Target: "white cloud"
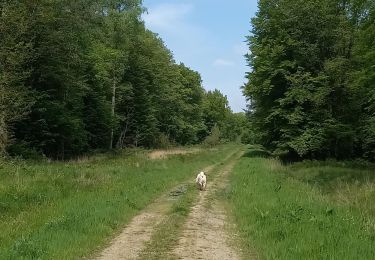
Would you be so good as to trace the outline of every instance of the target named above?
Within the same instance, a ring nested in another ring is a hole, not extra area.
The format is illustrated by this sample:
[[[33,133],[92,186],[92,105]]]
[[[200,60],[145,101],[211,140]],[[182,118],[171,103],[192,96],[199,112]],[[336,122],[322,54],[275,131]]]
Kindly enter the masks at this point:
[[[170,31],[176,29],[184,23],[184,20],[187,15],[193,11],[193,5],[189,4],[179,4],[162,4],[149,9],[147,13],[143,17],[147,27],[157,30]]]
[[[233,61],[220,58],[216,59],[213,63],[214,66],[219,67],[231,67],[235,65],[235,63]]]

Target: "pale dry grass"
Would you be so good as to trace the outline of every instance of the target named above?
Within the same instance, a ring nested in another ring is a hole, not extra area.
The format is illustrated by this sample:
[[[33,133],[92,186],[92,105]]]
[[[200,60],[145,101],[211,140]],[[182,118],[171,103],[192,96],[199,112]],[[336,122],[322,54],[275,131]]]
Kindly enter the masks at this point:
[[[162,159],[166,158],[172,155],[180,155],[197,153],[201,151],[201,149],[197,148],[186,149],[176,148],[178,149],[162,150],[156,150],[149,153],[149,158],[153,160]]]
[[[375,192],[375,183],[368,180],[363,183],[357,182],[352,183],[348,183],[343,181],[338,182],[335,191],[332,196],[340,203],[350,205],[357,207],[362,207],[363,205],[367,205],[367,209],[372,204],[374,198]],[[370,208],[375,210],[375,206],[374,206]]]
[[[284,169],[284,167],[281,162],[277,159],[269,159],[267,165],[272,172],[282,172],[280,171]]]

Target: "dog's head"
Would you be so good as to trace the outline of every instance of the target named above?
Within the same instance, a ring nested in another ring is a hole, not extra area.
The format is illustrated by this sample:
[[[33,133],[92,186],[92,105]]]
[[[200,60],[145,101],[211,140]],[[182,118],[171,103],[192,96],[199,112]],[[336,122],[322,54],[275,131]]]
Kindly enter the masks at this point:
[[[197,179],[197,181],[202,178],[204,177],[202,176],[205,176],[203,171],[199,172],[196,179]]]

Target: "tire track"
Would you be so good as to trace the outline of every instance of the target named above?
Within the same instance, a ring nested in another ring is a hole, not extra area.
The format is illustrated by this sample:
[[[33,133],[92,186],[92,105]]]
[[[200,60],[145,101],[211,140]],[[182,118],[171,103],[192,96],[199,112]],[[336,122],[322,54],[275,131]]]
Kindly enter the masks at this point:
[[[177,246],[173,249],[173,255],[178,259],[231,259],[233,260],[240,259],[237,249],[232,247],[230,242],[233,238],[228,231],[227,225],[228,225],[226,213],[223,206],[215,197],[215,193],[225,186],[228,175],[235,164],[237,159],[242,155],[242,151],[236,154],[221,170],[214,180],[212,180],[206,191],[201,193],[197,202],[193,207],[184,226],[184,230],[182,233]]]
[[[147,243],[151,240],[154,231],[161,222],[165,221],[172,206],[174,201],[170,199],[169,192],[160,197],[147,207],[138,215],[134,217],[130,223],[125,227],[121,233],[110,242],[109,246],[102,251],[95,259],[103,260],[124,259],[138,259],[142,252],[146,247]],[[211,173],[212,171],[218,164],[214,164],[202,169],[206,172]],[[227,156],[223,161],[229,160],[235,152]],[[178,188],[174,188],[171,192],[175,191]]]

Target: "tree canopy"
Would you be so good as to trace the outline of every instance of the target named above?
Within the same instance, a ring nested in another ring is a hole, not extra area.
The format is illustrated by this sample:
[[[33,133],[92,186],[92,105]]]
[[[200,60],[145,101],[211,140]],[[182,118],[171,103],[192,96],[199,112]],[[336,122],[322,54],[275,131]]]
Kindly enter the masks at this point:
[[[252,125],[260,143],[280,157],[294,159],[312,158],[319,159],[329,158],[344,159],[359,157],[373,160],[375,154],[374,83],[375,70],[374,63],[374,44],[375,40],[374,27],[375,10],[373,1],[365,0],[316,0],[312,1],[294,0],[259,0],[259,12],[252,20],[252,34],[247,38],[250,49],[247,59],[252,71],[247,74],[248,82],[244,88],[244,93],[249,101],[249,112]]]
[[[193,144],[201,142],[208,136],[215,125],[224,130],[226,120],[232,115],[226,97],[218,91],[208,92],[204,90],[200,74],[181,64],[175,62],[172,55],[158,35],[146,29],[141,17],[145,9],[139,0],[34,0],[30,1],[0,1],[0,154],[7,152],[14,155],[41,154],[58,159],[64,159],[94,150],[104,150],[137,146],[148,147],[156,147],[168,144]],[[224,132],[223,137],[230,135]]]

